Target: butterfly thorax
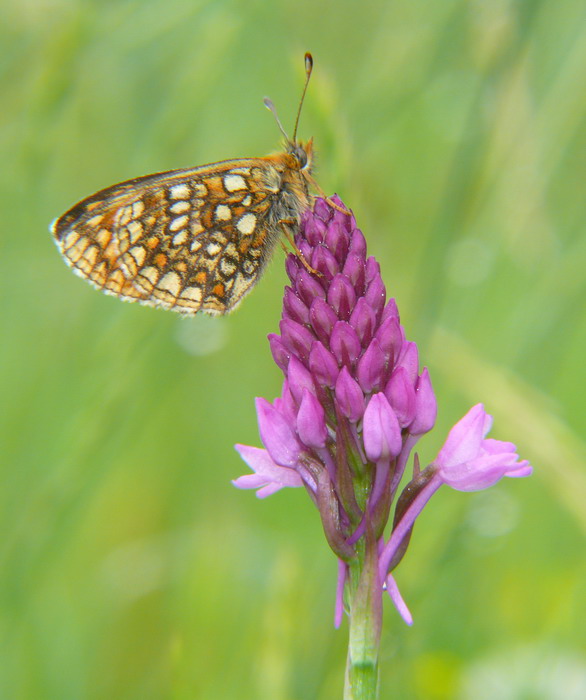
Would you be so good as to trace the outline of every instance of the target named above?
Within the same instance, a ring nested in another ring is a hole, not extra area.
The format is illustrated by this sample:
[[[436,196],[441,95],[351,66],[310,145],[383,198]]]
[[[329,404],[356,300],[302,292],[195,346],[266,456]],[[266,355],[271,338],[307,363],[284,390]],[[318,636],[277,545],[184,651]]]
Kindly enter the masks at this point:
[[[312,181],[311,174],[313,155],[312,140],[306,144],[293,142],[287,142],[285,151],[265,157],[263,160],[269,165],[264,172],[266,190],[274,193],[269,214],[273,224],[281,222],[288,222],[294,226],[299,220],[303,211],[311,206],[311,201],[309,190]]]

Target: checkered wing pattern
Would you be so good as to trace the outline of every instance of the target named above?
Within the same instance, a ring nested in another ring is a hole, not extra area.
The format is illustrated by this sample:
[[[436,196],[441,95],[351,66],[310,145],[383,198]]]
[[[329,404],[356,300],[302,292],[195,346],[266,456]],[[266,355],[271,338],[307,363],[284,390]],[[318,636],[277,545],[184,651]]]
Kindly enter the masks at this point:
[[[291,170],[290,154],[285,153],[264,158],[227,161],[197,168],[156,174],[124,182],[101,191],[75,205],[52,225],[52,230],[63,257],[75,272],[106,292],[127,300],[132,300],[189,314],[202,310],[214,314],[223,314],[233,309],[256,282],[279,236],[279,222],[292,214],[297,219],[301,205],[307,205],[307,188],[298,170]],[[292,208],[283,199],[283,178],[290,180],[288,190],[294,198]]]

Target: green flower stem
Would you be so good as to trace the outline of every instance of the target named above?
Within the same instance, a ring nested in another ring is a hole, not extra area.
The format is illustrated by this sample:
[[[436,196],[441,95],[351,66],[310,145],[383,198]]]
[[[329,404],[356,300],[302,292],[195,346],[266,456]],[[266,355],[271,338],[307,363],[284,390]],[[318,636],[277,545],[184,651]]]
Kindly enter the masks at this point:
[[[345,681],[344,700],[375,700],[378,696],[378,656],[382,618],[382,602],[381,587],[378,575],[376,540],[370,528],[357,544],[358,554],[349,564],[349,574],[346,591],[349,614],[349,643]]]

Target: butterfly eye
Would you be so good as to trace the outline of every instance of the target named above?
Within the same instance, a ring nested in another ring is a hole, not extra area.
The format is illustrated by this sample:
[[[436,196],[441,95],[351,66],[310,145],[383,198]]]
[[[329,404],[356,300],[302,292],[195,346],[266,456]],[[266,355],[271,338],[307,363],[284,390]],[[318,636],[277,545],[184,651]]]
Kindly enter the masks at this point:
[[[306,151],[301,147],[296,144],[293,151],[293,155],[297,158],[301,170],[307,166],[308,159]]]

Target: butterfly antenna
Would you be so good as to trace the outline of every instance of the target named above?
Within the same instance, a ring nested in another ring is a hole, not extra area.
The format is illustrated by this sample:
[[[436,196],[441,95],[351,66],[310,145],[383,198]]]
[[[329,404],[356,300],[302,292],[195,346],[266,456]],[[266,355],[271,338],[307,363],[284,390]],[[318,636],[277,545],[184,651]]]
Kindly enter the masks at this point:
[[[279,118],[274,104],[270,98],[265,97],[263,101],[265,106],[271,111],[277,123],[280,130],[284,136],[287,141],[289,141],[289,137],[285,131]]]
[[[300,101],[295,123],[293,135],[293,143],[296,143],[296,137],[299,120],[303,104],[309,81],[311,76],[313,65],[313,59],[311,53],[307,52],[305,55],[305,67],[306,77],[304,86],[302,94]]]

